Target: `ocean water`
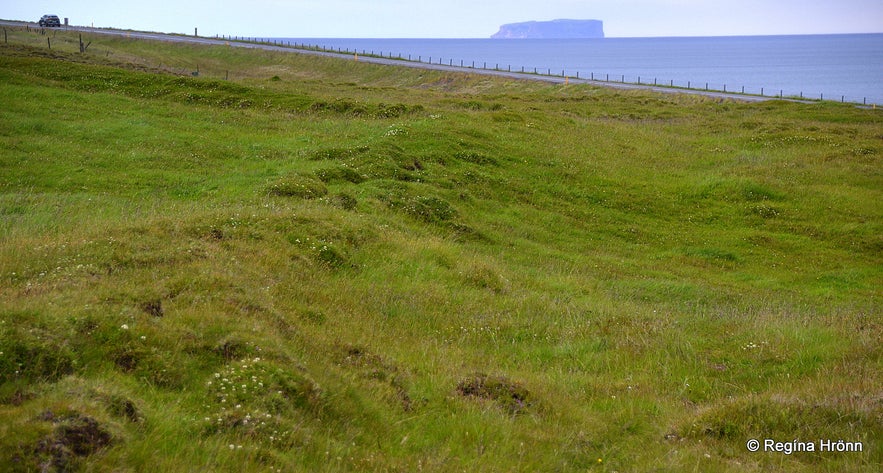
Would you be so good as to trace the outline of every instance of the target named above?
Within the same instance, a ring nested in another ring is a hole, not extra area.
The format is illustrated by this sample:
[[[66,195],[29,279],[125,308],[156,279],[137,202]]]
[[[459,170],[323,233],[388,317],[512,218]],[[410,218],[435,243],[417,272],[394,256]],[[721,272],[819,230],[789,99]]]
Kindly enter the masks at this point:
[[[883,105],[883,34],[833,35],[574,39],[524,39],[514,40],[492,39],[322,39],[284,38],[287,42],[320,46],[337,51],[380,54],[418,61],[500,69],[616,81],[654,83],[701,89],[724,90],[756,94],[794,96]]]

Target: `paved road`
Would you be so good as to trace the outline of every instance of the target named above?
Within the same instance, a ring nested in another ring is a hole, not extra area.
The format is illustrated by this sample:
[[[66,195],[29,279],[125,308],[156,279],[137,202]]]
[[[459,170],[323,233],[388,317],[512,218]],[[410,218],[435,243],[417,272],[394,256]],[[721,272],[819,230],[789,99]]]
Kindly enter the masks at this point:
[[[368,63],[444,71],[487,75],[522,80],[530,80],[554,83],[592,84],[596,86],[627,90],[647,90],[662,93],[681,93],[694,94],[713,98],[755,102],[774,100],[779,98],[711,91],[663,87],[639,84],[622,83],[567,77],[543,75],[466,67],[382,58],[369,56],[358,56],[359,61]],[[93,34],[113,35],[134,38],[181,43],[190,43],[212,45],[227,45],[236,47],[340,58],[350,60],[354,58],[353,54],[319,51],[289,47],[212,38],[159,33],[142,32],[73,26],[61,27],[69,31],[87,32]],[[0,20],[0,26],[23,27],[27,24],[33,28],[40,28],[33,23]]]

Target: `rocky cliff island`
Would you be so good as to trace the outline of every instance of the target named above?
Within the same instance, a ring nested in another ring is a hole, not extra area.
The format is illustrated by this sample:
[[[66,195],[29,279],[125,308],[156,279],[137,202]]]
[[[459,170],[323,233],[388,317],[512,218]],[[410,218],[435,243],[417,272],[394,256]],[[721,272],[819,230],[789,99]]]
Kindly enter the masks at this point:
[[[603,22],[599,20],[584,20],[558,19],[550,21],[535,21],[507,24],[501,26],[499,31],[490,37],[496,39],[562,39],[585,38],[604,38]]]

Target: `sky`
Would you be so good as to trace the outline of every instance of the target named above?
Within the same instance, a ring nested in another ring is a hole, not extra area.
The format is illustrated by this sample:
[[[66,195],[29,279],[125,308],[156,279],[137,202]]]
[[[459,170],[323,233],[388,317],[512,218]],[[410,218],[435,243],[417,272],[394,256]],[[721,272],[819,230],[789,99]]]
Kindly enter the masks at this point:
[[[424,0],[140,0],[0,0],[0,19],[36,21],[42,14],[51,13],[70,20],[70,24],[175,33],[193,34],[195,27],[201,36],[221,35],[300,38],[486,38],[495,33],[501,24],[535,20],[549,20],[561,18],[603,20],[606,37],[709,36],[860,33],[883,33],[883,0]]]

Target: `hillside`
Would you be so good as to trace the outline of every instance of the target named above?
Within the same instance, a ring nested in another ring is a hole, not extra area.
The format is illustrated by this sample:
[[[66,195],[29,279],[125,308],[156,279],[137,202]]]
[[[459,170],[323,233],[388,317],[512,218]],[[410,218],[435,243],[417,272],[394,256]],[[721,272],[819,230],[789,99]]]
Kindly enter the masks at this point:
[[[883,115],[837,103],[745,103],[391,67],[303,55],[97,37],[83,54],[75,35],[53,32],[51,51],[39,33],[13,30],[0,48],[0,459],[9,471],[739,471],[874,471],[883,461],[883,367],[881,310],[883,275]],[[748,452],[748,439],[862,441],[863,452]]]

